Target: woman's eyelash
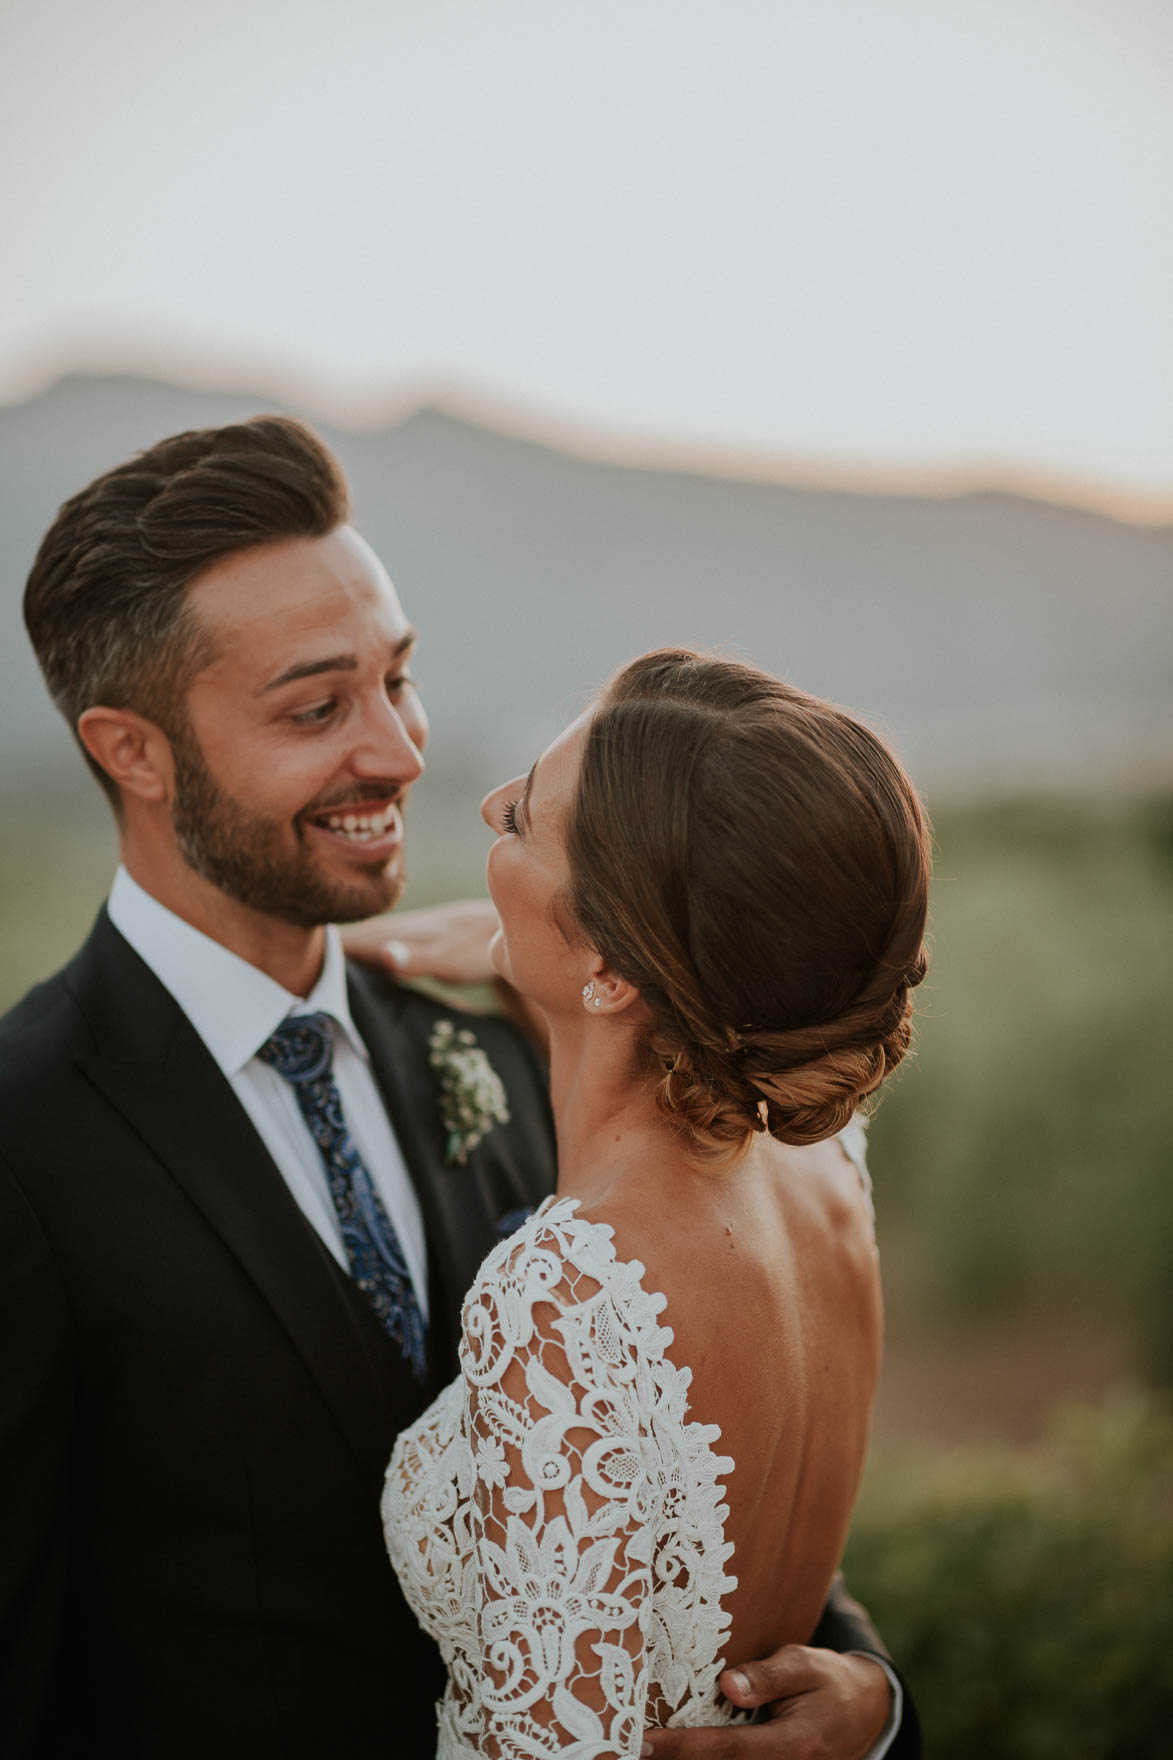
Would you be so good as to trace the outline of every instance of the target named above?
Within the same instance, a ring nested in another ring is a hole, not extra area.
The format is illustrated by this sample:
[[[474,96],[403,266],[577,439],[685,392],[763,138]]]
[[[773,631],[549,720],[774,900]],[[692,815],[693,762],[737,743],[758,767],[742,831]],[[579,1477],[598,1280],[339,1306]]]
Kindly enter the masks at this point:
[[[505,832],[509,834],[519,834],[519,828],[516,816],[519,801],[515,800],[506,803],[502,810],[502,821]]]

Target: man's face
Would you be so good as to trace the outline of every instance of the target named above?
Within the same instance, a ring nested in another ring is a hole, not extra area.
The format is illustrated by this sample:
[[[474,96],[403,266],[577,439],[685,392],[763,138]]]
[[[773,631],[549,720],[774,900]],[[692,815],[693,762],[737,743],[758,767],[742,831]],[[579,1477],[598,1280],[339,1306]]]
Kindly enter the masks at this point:
[[[190,610],[211,639],[214,658],[192,681],[180,723],[170,731],[175,763],[174,832],[187,863],[229,896],[264,915],[304,927],[357,920],[390,908],[403,886],[403,809],[408,791],[422,770],[427,721],[408,670],[415,639],[381,563],[353,529],[344,525],[323,538],[289,540],[232,555],[207,570],[189,589]]]

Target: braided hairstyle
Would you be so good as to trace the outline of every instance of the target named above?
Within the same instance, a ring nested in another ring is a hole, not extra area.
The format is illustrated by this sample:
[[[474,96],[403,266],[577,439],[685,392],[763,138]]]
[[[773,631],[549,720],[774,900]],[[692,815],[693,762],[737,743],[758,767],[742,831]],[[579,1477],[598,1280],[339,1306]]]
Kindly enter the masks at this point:
[[[924,976],[931,837],[922,806],[896,758],[879,738],[843,711],[744,664],[670,648],[645,655],[616,675],[592,719],[567,824],[570,916],[613,969],[637,987],[653,1019],[644,1048],[660,1107],[700,1157],[728,1158],[763,1130],[788,1144],[811,1144],[836,1133],[903,1058],[911,1041],[912,990]]]

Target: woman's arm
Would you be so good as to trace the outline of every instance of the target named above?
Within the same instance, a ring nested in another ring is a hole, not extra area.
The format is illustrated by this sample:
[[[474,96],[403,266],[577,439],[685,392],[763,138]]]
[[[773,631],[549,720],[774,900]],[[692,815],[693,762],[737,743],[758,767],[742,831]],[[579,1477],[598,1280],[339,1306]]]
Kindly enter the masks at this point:
[[[521,1248],[500,1282],[490,1277],[465,1308],[463,1435],[473,1467],[470,1594],[478,1642],[467,1669],[452,1669],[456,1725],[482,1754],[574,1751],[577,1760],[616,1760],[639,1753],[647,1709],[646,1628],[651,1590],[651,1530],[637,1462],[644,1446],[635,1391],[618,1364],[582,1344],[580,1313],[598,1287],[581,1275],[555,1276],[556,1256],[545,1243]]]

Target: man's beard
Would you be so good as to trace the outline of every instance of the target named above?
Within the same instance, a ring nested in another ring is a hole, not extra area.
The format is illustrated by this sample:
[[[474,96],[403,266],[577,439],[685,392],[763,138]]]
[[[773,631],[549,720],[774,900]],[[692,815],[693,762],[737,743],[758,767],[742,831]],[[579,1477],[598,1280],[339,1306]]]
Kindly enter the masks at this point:
[[[349,884],[321,876],[304,844],[301,826],[294,824],[300,850],[291,854],[286,844],[287,824],[246,810],[221,788],[208,768],[195,735],[187,725],[168,730],[174,759],[175,793],[172,822],[180,852],[195,871],[234,900],[260,914],[303,928],[361,920],[391,909],[401,895],[404,883],[401,871],[389,875],[372,869],[366,881]],[[384,784],[379,799],[386,800],[388,789]]]

